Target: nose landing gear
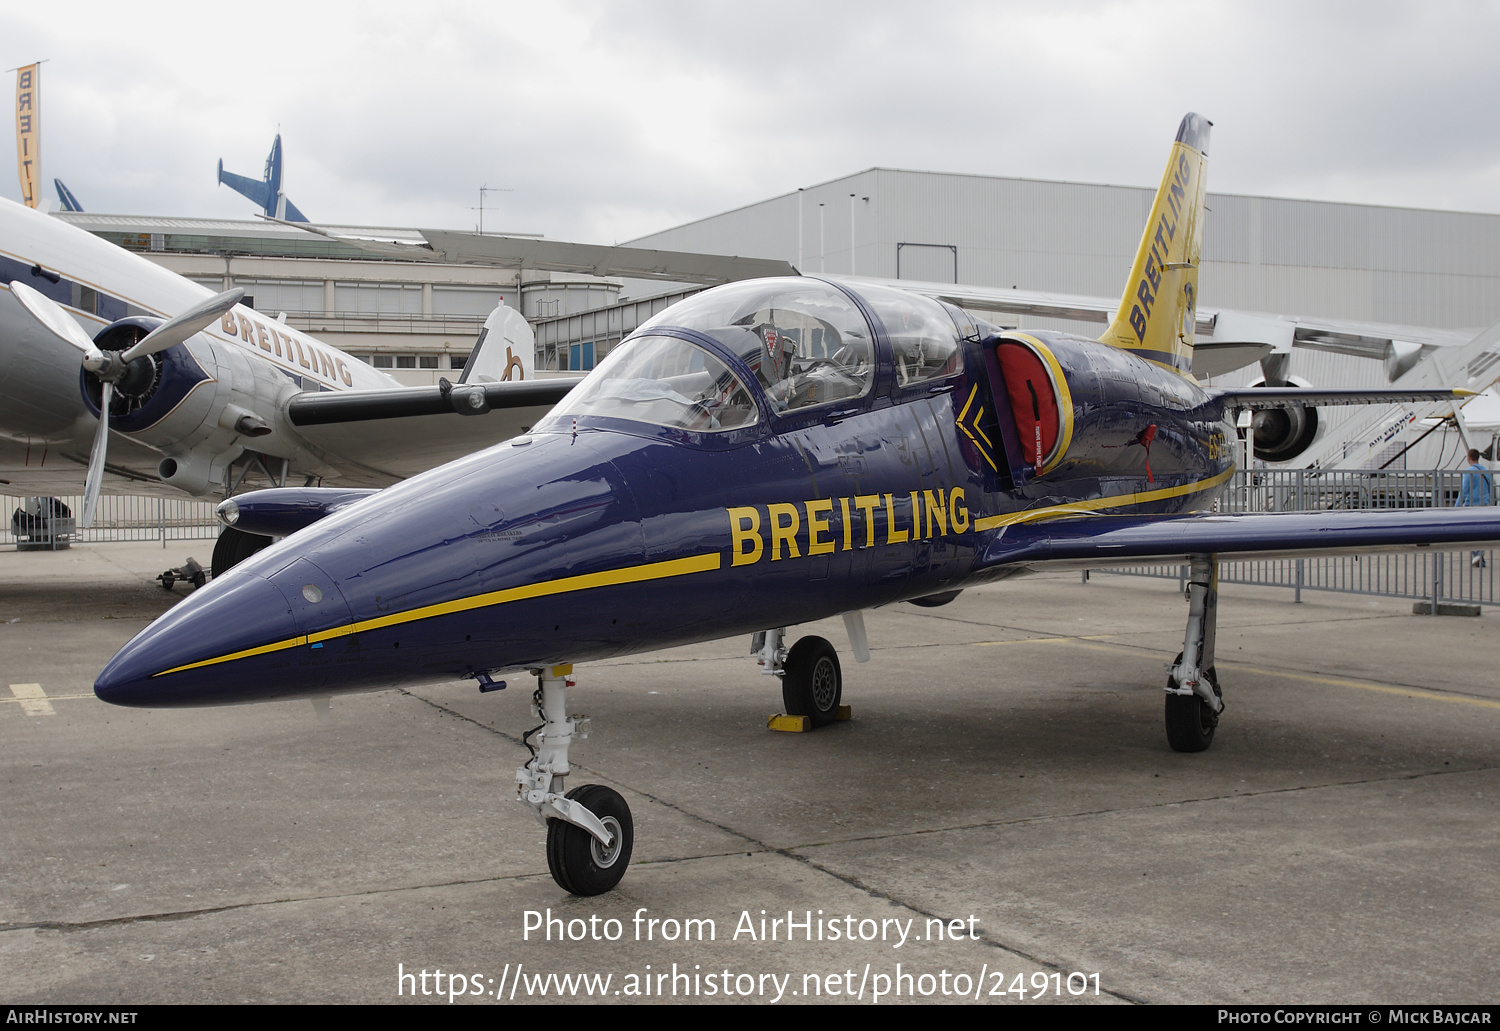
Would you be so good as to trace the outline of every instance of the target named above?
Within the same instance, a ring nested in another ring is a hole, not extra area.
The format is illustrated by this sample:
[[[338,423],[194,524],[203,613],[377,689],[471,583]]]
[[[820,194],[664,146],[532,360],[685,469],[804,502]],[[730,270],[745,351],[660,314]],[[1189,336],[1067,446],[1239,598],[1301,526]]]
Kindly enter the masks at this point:
[[[559,886],[573,894],[587,896],[602,894],[617,886],[629,865],[633,844],[633,822],[628,805],[619,793],[603,785],[583,785],[563,795],[563,781],[570,771],[567,752],[574,736],[587,738],[588,718],[566,715],[566,689],[574,685],[570,663],[535,671],[539,685],[533,697],[533,710],[544,723],[523,738],[533,755],[516,773],[519,801],[533,810],[548,827],[547,852],[549,870]],[[534,749],[529,742],[534,734],[538,742]]]

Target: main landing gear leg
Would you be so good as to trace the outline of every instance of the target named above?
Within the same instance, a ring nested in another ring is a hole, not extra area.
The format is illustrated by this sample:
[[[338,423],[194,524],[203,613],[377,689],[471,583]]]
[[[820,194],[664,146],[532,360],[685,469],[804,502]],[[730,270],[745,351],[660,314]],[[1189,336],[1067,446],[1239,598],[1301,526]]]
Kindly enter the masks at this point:
[[[550,874],[563,889],[579,896],[599,895],[617,886],[629,863],[633,844],[633,823],[627,803],[616,791],[601,785],[585,785],[563,795],[563,781],[569,772],[568,751],[573,737],[587,738],[588,719],[566,715],[566,689],[574,685],[570,663],[534,671],[539,683],[533,698],[533,711],[544,723],[526,736],[527,746],[533,733],[538,741],[530,760],[516,771],[519,801],[532,809],[548,828],[547,855]]]
[[[1178,752],[1200,752],[1210,747],[1224,705],[1214,666],[1217,607],[1217,558],[1213,555],[1194,555],[1191,560],[1189,583],[1190,608],[1183,649],[1171,671],[1166,689],[1165,723],[1170,746]]]
[[[834,646],[824,638],[816,636],[801,638],[788,650],[784,647],[785,627],[753,634],[751,649],[765,674],[781,677],[783,702],[787,715],[808,717],[813,728],[823,726],[839,718],[842,687],[841,667]],[[868,656],[867,647],[862,649],[864,624],[859,620],[855,648]],[[851,624],[851,638],[857,632]]]

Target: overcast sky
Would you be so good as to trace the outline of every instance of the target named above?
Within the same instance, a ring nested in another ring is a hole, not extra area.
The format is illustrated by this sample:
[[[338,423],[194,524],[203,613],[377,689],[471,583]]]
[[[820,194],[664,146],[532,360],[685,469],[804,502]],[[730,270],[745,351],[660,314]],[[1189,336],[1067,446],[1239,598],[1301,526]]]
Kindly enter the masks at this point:
[[[1215,191],[1500,213],[1500,105],[1496,104],[1500,3],[925,3],[830,2],[328,3],[69,3],[65,9],[0,0],[0,68],[48,58],[41,75],[45,195],[56,205],[51,179],[59,176],[92,212],[250,217],[254,206],[215,181],[216,162],[257,179],[277,129],[284,135],[287,195],[315,222],[473,228],[481,184],[509,189],[486,200],[485,227],[587,242],[618,242],[872,166],[1155,186],[1181,114],[1195,109],[1214,121],[1208,188]],[[13,172],[1,177],[4,197],[20,199]]]

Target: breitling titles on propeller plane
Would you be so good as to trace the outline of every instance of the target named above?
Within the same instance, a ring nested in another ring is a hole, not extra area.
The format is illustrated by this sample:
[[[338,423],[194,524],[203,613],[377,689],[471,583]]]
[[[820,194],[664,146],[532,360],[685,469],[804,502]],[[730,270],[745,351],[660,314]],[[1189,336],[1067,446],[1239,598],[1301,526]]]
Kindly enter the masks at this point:
[[[1160,559],[1190,563],[1190,616],[1164,698],[1167,738],[1179,752],[1209,748],[1224,707],[1214,657],[1219,557],[1477,544],[1500,540],[1500,512],[1493,508],[1212,515],[1213,502],[1234,471],[1234,418],[1241,409],[1456,398],[1462,391],[1204,389],[1190,375],[1210,122],[1195,113],[1183,118],[1119,308],[1102,338],[1001,330],[935,298],[880,285],[800,277],[740,281],[694,295],[647,321],[527,434],[352,501],[347,492],[286,488],[245,494],[220,506],[237,527],[286,537],[191,595],[127,643],[96,679],[97,697],[115,704],[156,707],[227,704],[467,678],[492,691],[502,671],[531,670],[541,725],[525,737],[532,756],[517,771],[518,799],[546,822],[548,867],[563,889],[586,896],[612,889],[630,864],[634,829],[626,800],[606,786],[564,787],[577,722],[567,713],[575,663],[743,634],[781,683],[786,710],[822,725],[837,716],[843,675],[834,645],[813,635],[784,646],[788,626],[843,615],[856,659],[868,658],[863,610],[910,599],[937,603],[963,589],[1040,568]]]

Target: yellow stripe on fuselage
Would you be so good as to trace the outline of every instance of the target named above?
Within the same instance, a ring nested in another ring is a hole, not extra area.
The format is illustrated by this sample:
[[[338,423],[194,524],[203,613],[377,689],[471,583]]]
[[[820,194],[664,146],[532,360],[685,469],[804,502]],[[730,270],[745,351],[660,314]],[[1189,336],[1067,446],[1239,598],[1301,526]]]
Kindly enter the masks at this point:
[[[1226,482],[1236,470],[1232,467],[1210,478],[1178,486],[1142,492],[1097,498],[1065,504],[977,518],[974,522],[975,531],[986,531],[1010,525],[1063,516],[1095,513],[1100,510],[1148,503],[1212,489]]]
[[[721,555],[713,553],[540,582],[412,609],[187,664],[154,674],[158,676],[199,668],[304,645],[310,645],[348,635],[428,618],[529,599],[600,587],[639,582],[720,569]]]

